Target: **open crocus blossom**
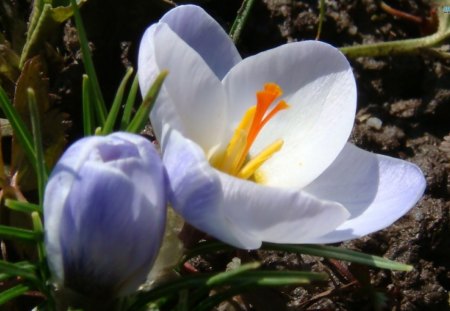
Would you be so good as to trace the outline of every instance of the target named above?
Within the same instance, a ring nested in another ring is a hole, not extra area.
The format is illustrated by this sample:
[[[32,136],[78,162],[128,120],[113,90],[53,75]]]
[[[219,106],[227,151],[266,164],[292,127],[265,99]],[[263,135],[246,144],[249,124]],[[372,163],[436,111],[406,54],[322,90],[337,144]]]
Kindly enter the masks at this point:
[[[96,299],[110,299],[128,294],[136,290],[145,280],[158,252],[163,235],[166,213],[166,200],[165,171],[158,153],[150,142],[141,136],[125,133],[116,133],[103,137],[98,136],[81,139],[71,146],[63,155],[53,170],[46,187],[44,200],[45,241],[49,265],[58,284],[79,295]]]
[[[142,39],[139,54],[139,80],[142,93],[146,93],[158,72],[166,69],[170,71],[150,117],[163,151],[163,160],[170,180],[173,207],[193,226],[223,241],[240,248],[253,249],[260,247],[262,241],[278,243],[331,243],[360,237],[388,226],[408,211],[422,196],[425,186],[423,174],[417,166],[401,160],[364,151],[347,142],[353,125],[356,107],[356,87],[350,64],[336,48],[322,42],[312,41],[290,43],[242,60],[233,43],[217,22],[197,6],[187,5],[178,7],[170,11],[157,23],[148,28]]]

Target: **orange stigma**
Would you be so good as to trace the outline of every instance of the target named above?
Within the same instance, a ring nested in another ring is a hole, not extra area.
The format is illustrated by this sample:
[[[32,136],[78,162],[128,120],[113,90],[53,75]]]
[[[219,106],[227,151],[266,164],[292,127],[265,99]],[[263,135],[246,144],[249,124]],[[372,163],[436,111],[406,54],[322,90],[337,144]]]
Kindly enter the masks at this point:
[[[280,111],[288,108],[290,106],[283,100],[279,101],[269,112],[269,108],[275,100],[282,95],[282,90],[280,86],[275,83],[266,83],[263,90],[258,91],[256,94],[257,103],[246,111],[239,125],[236,129],[224,153],[215,162],[217,168],[232,175],[247,179],[251,177],[259,167],[275,153],[281,149],[283,142],[282,140],[278,140],[271,144],[255,157],[251,159],[244,165],[247,159],[250,149],[263,127]]]

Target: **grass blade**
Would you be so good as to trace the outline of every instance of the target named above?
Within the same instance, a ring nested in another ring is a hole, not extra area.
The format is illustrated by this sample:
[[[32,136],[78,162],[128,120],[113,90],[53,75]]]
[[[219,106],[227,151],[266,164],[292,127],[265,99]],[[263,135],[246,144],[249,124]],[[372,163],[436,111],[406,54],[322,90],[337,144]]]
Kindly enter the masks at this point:
[[[138,133],[145,125],[149,117],[150,112],[161,88],[164,81],[169,71],[163,70],[157,77],[145,97],[142,103],[133,119],[127,128],[127,131],[133,133]]]
[[[133,68],[129,67],[127,70],[125,75],[121,82],[117,91],[110,110],[105,123],[102,129],[102,134],[106,135],[112,132],[122,103],[123,95],[125,91],[126,85],[133,72]]]
[[[256,269],[261,266],[259,262],[253,262],[251,263],[245,264],[233,270],[220,273],[215,275],[208,279],[207,283],[205,284],[208,286],[216,286],[224,283],[238,275],[243,273],[247,271]]]
[[[40,206],[32,203],[19,201],[16,200],[6,199],[5,204],[5,206],[13,210],[26,213],[39,212],[39,214],[42,210]]]
[[[239,41],[241,33],[247,21],[250,14],[251,9],[255,2],[255,0],[244,0],[239,10],[236,18],[232,26],[229,34],[231,38],[235,44]]]
[[[36,242],[40,237],[40,235],[33,231],[25,229],[13,227],[8,226],[0,225],[0,237],[4,239],[20,240],[27,241]]]
[[[13,276],[17,276],[32,281],[37,281],[37,277],[34,269],[31,269],[19,263],[12,263],[2,260],[0,260],[0,270],[4,273]]]
[[[85,29],[82,21],[78,6],[75,0],[71,0],[71,5],[73,10],[75,22],[78,33],[79,40],[82,53],[82,57],[86,73],[89,77],[92,92],[93,92],[95,100],[94,104],[96,113],[101,126],[103,126],[106,120],[107,111],[105,105],[105,103],[96,74],[95,68],[89,48],[88,42]]]
[[[82,82],[82,100],[83,120],[83,124],[84,136],[89,136],[94,134],[95,124],[94,125],[92,106],[91,96],[90,81],[88,75],[84,74]]]
[[[36,157],[36,161],[35,166],[37,178],[38,188],[38,192],[40,205],[42,205],[43,200],[44,196],[44,191],[45,187],[48,177],[48,171],[46,166],[42,142],[42,138],[40,120],[39,114],[37,106],[35,94],[33,89],[29,88],[27,89],[28,97],[28,103],[30,114],[31,122],[34,144],[34,149]]]
[[[268,243],[264,243],[262,249],[271,250],[291,252],[336,259],[352,262],[384,269],[403,271],[410,271],[414,268],[412,266],[400,263],[380,257],[345,249],[344,248],[321,245],[285,245]]]
[[[46,262],[46,253],[43,239],[41,239],[37,241],[37,248],[40,268],[39,271],[41,278],[41,279],[46,280],[49,278],[49,273]],[[43,236],[44,234],[44,230],[41,218],[38,212],[33,212],[31,216],[32,216],[33,229],[38,235]]]
[[[0,293],[0,305],[2,305],[11,300],[23,294],[29,290],[29,287],[23,284],[19,284],[4,291]]]
[[[137,90],[138,92],[139,84],[138,75],[136,74],[129,92],[126,102],[121,122],[121,130],[125,130],[129,124],[130,122],[132,112],[134,104],[136,100]]]

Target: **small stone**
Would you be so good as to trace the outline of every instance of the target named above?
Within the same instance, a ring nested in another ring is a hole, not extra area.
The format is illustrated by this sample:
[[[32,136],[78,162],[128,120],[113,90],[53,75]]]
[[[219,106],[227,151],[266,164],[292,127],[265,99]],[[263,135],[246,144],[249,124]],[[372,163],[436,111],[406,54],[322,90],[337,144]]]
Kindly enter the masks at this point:
[[[378,130],[380,130],[382,126],[382,122],[379,118],[373,117],[371,117],[367,119],[366,124],[371,128]]]

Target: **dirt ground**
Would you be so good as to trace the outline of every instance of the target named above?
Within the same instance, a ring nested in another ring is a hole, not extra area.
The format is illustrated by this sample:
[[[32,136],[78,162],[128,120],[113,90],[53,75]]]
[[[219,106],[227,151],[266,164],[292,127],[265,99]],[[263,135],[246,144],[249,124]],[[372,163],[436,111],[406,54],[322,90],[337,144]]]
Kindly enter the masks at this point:
[[[427,53],[408,55],[351,59],[358,86],[358,111],[352,141],[364,149],[404,159],[415,163],[421,167],[428,182],[425,196],[408,214],[389,228],[361,239],[345,243],[341,246],[412,264],[415,270],[407,273],[373,269],[305,256],[272,252],[255,252],[250,255],[263,261],[265,267],[279,269],[309,269],[328,272],[333,277],[329,283],[305,287],[291,287],[278,290],[261,290],[241,297],[242,303],[227,308],[240,310],[449,310],[450,266],[449,166],[450,154],[440,149],[444,137],[450,133],[450,61]],[[83,7],[83,16],[94,53],[94,59],[106,100],[110,102],[127,64],[136,64],[139,39],[146,27],[172,6],[165,1],[127,0],[91,0]],[[356,44],[418,37],[428,34],[433,24],[425,25],[398,18],[382,10],[378,0],[344,0],[340,1],[327,1],[325,19],[320,39],[339,47]],[[257,0],[237,48],[244,57],[288,42],[315,38],[319,13],[317,0]],[[80,86],[82,70],[73,25],[68,22],[53,43],[65,57],[63,68],[49,78],[59,108],[66,112],[70,121],[69,141],[81,136]],[[195,1],[174,1],[179,4],[194,3],[201,5],[228,30],[232,23],[241,4],[241,0],[199,0]],[[443,9],[424,0],[385,1],[398,9],[425,19],[432,16],[433,9]],[[210,269],[210,261],[203,259],[193,263],[201,270]]]
[[[267,267],[281,269],[309,269],[328,272],[334,277],[327,285],[304,288],[285,288],[281,292],[266,290],[256,292],[243,297],[256,310],[449,310],[450,266],[449,166],[450,154],[439,149],[443,139],[450,131],[450,64],[448,60],[427,54],[414,54],[374,58],[359,58],[351,60],[358,86],[358,113],[351,140],[366,150],[401,158],[415,163],[421,167],[427,179],[427,189],[424,198],[403,218],[387,229],[359,240],[343,243],[342,247],[353,249],[408,263],[414,266],[414,270],[409,273],[370,269],[356,265],[346,265],[330,261],[319,261],[315,258],[290,254],[261,252],[257,255]],[[429,34],[433,29],[432,22],[419,24],[393,16],[382,10],[379,1],[371,0],[327,1],[326,14],[320,40],[339,46],[413,38]],[[249,55],[283,43],[315,38],[319,13],[317,1],[264,0],[256,2],[253,12],[238,47],[243,55]],[[405,1],[386,2],[395,8],[428,20],[439,7],[425,1]],[[205,1],[211,13],[222,11],[217,1]],[[230,24],[230,18],[222,13],[214,15],[226,25]]]

